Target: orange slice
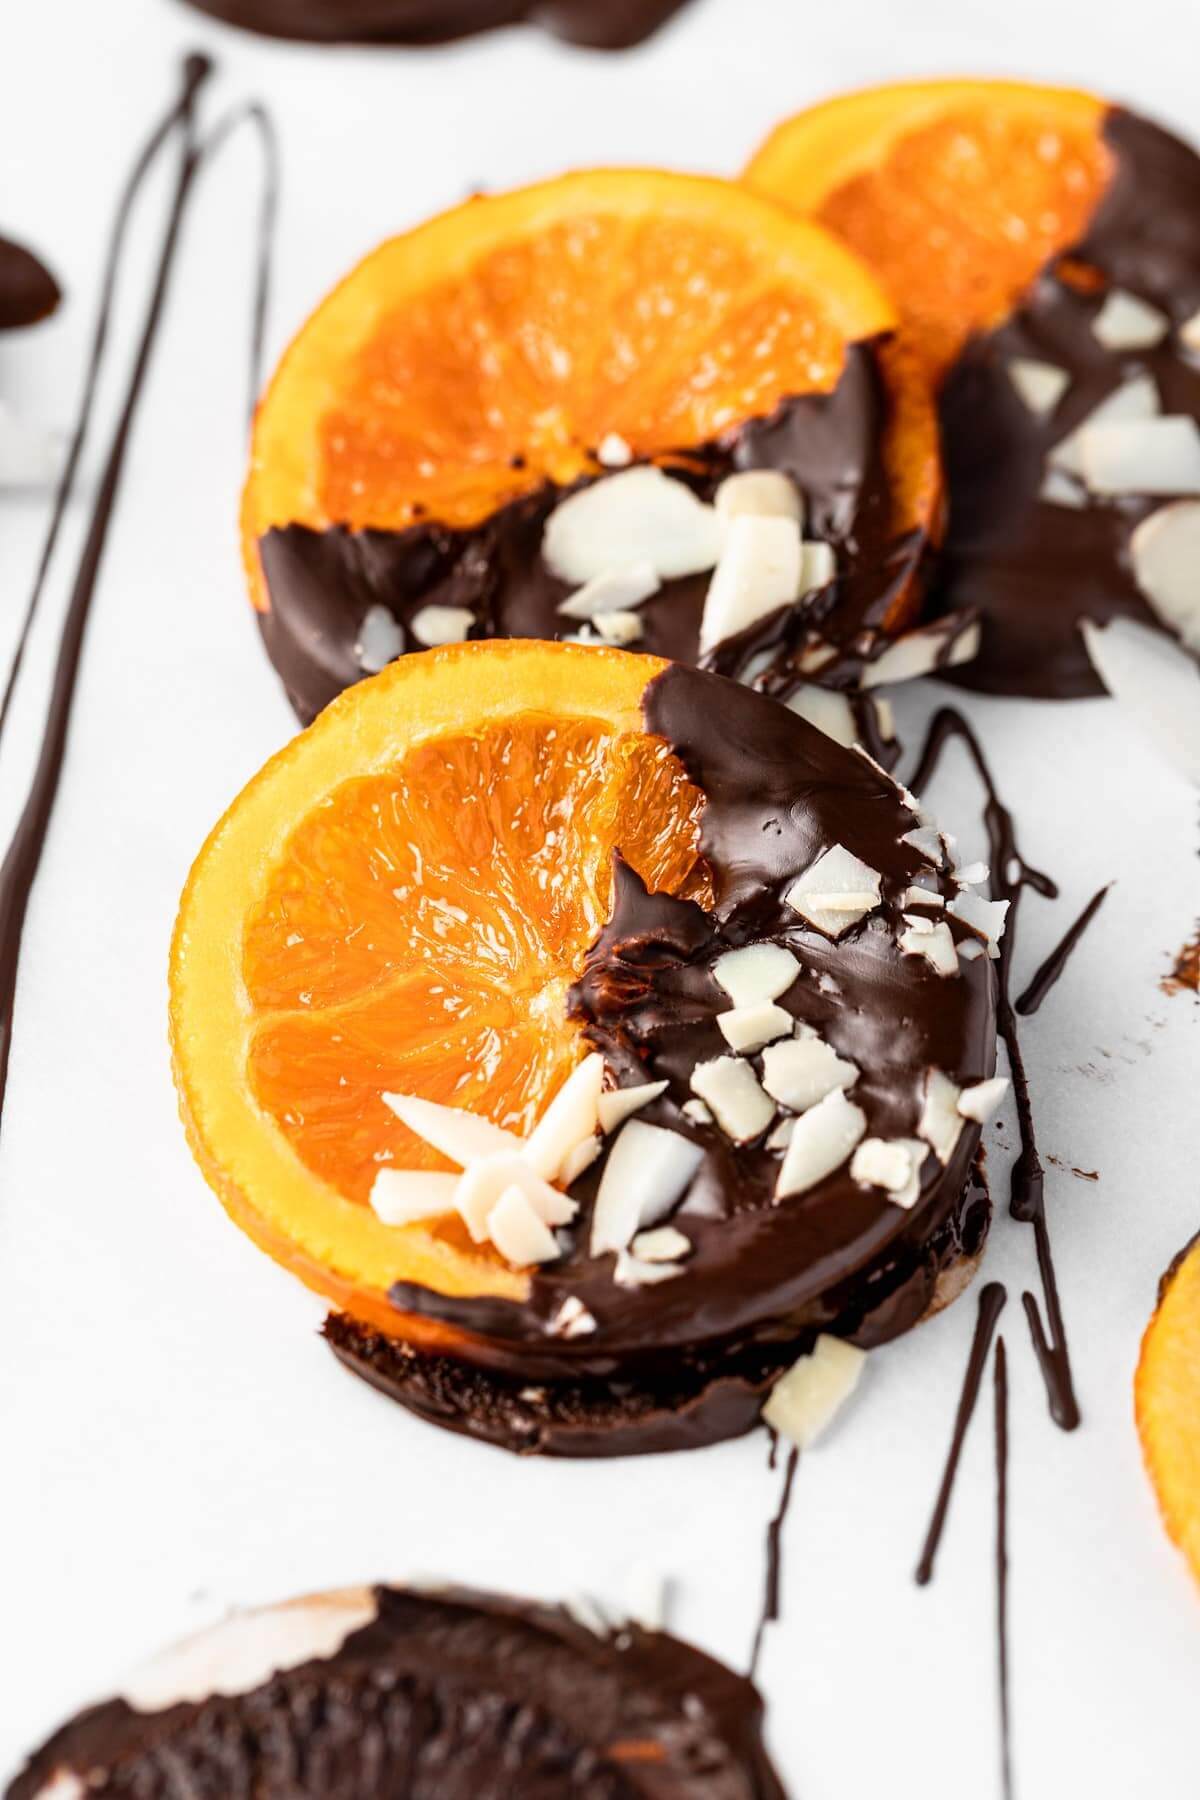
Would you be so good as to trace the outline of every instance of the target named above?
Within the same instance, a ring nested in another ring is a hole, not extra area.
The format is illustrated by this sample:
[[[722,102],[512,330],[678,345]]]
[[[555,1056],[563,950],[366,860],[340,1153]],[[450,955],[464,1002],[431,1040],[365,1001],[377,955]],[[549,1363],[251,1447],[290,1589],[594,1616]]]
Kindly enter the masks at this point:
[[[1200,1580],[1200,1240],[1195,1238],[1163,1277],[1156,1309],[1144,1334],[1135,1381],[1135,1411],[1144,1456],[1169,1536],[1183,1551],[1196,1577]]]
[[[456,1219],[398,1228],[381,1224],[366,1202],[379,1167],[451,1168],[400,1123],[380,1097],[396,1090],[465,1108],[524,1134],[586,1050],[564,999],[609,908],[612,856],[618,846],[650,887],[703,899],[707,888],[696,848],[702,799],[662,741],[647,734],[639,705],[645,686],[666,664],[618,652],[515,640],[411,655],[346,693],[260,772],[231,807],[200,853],[183,896],[170,959],[170,1029],[182,1114],[198,1164],[236,1221],[275,1258],[358,1318],[395,1331],[398,1317],[384,1297],[397,1279],[418,1282],[444,1293],[525,1296],[526,1276],[470,1242]]]
[[[257,546],[267,530],[292,524],[399,530],[423,518],[465,528],[548,482],[566,484],[602,470],[595,449],[615,433],[641,458],[688,451],[775,407],[785,398],[834,388],[850,344],[891,332],[894,310],[869,271],[828,233],[739,184],[654,170],[584,171],[520,191],[475,199],[376,249],[320,305],[284,356],[258,411],[242,510],[243,551],[255,606],[270,608]],[[908,362],[883,352],[895,413],[886,453],[898,534],[930,524],[940,496],[936,426],[926,387]]]
[[[1002,81],[949,81],[896,84],[854,92],[811,108],[780,125],[754,156],[743,177],[751,187],[817,219],[856,250],[884,281],[932,375],[943,373],[969,333],[998,325],[1047,260],[1080,237],[1111,177],[1114,162],[1100,135],[1108,104],[1089,93]]]

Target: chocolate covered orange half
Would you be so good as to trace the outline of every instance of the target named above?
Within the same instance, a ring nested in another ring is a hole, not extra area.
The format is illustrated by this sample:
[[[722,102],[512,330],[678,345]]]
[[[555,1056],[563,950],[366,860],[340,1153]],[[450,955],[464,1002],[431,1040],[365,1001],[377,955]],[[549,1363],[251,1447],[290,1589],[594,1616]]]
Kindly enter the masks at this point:
[[[1135,1412],[1144,1456],[1168,1533],[1184,1554],[1194,1575],[1200,1581],[1200,1240],[1193,1239],[1168,1268],[1160,1284],[1157,1306],[1144,1335],[1135,1381]]]
[[[896,300],[906,339],[938,384],[950,509],[935,598],[944,609],[978,608],[984,620],[982,652],[958,678],[991,691],[1067,698],[1101,691],[1078,632],[1079,621],[1125,615],[1160,626],[1200,649],[1200,586],[1194,577],[1200,513],[1200,157],[1161,128],[1087,93],[993,80],[901,84],[845,95],[799,115],[774,131],[745,173],[754,189],[788,202],[833,230],[874,268]]]
[[[844,1338],[866,1348],[913,1325],[981,1242],[989,1215],[974,1169],[981,1120],[996,1099],[993,952],[1004,916],[953,870],[938,832],[867,756],[844,749],[777,702],[721,677],[613,650],[517,641],[460,645],[409,657],[343,695],[251,782],[202,849],[183,896],[171,961],[171,1038],[183,1116],[199,1165],[239,1225],[340,1309],[327,1334],[345,1362],[436,1423],[521,1449],[587,1455],[689,1445],[749,1430],[767,1402],[779,1427],[805,1437],[858,1365]]]
[[[402,654],[456,639],[527,637],[615,643],[721,669],[786,694],[814,681],[849,687],[914,617],[921,560],[938,515],[940,481],[934,416],[923,375],[894,349],[894,312],[870,272],[829,234],[736,184],[657,171],[584,171],[519,192],[478,198],[375,250],[319,307],[284,356],[258,411],[242,514],[245,561],[267,648],[302,719],[309,719],[340,690]]]

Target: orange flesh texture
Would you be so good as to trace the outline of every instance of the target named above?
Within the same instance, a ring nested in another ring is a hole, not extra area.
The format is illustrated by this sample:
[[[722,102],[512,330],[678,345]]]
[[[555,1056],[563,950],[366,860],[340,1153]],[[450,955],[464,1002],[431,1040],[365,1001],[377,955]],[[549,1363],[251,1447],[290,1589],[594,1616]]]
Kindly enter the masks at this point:
[[[1092,95],[1009,84],[949,82],[896,87],[845,96],[781,126],[746,171],[750,184],[808,212],[858,252],[887,286],[932,378],[944,374],[970,333],[998,325],[1047,261],[1082,235],[1111,178],[1114,161],[1100,134],[1106,106]]]
[[[1191,1249],[1172,1278],[1144,1336],[1135,1383],[1135,1408],[1143,1452],[1169,1535],[1184,1552],[1195,1576],[1200,1581],[1200,1244]]]

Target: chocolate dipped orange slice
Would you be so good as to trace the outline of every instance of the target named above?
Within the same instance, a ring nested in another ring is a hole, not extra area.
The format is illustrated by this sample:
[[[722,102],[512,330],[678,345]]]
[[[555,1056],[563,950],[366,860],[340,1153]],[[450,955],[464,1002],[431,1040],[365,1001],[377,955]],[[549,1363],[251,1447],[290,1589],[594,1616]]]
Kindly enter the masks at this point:
[[[1135,1380],[1135,1412],[1142,1449],[1167,1532],[1186,1557],[1194,1575],[1200,1580],[1200,1238],[1193,1239],[1176,1258],[1161,1279],[1156,1308],[1144,1334]]]
[[[940,478],[934,416],[923,374],[894,349],[892,307],[867,269],[827,233],[736,184],[658,171],[582,171],[523,191],[479,198],[379,247],[334,290],[287,350],[258,410],[242,513],[245,562],[267,648],[304,720],[342,689],[403,653],[462,638],[530,637],[620,644],[715,668],[789,695],[817,680],[834,689],[890,674],[875,662],[917,614],[919,570],[939,513]],[[947,653],[946,632],[921,654]]]
[[[1103,691],[1079,633],[1079,622],[1125,616],[1172,631],[1190,649],[1200,648],[1200,591],[1193,574],[1200,512],[1200,157],[1161,128],[1091,94],[1001,81],[901,83],[849,94],[810,109],[777,128],[748,166],[747,183],[819,220],[870,263],[893,295],[907,341],[937,383],[950,507],[935,605],[978,609],[984,620],[982,652],[957,678],[992,691],[1067,698]]]
[[[171,1033],[182,1113],[200,1167],[239,1225],[339,1308],[326,1333],[349,1366],[426,1418],[516,1449],[586,1455],[686,1446],[749,1430],[766,1403],[778,1428],[809,1437],[858,1370],[862,1349],[900,1333],[936,1304],[980,1247],[989,1211],[974,1168],[981,1121],[996,1100],[993,952],[1004,917],[953,871],[938,831],[867,756],[843,749],[779,703],[721,677],[613,650],[517,641],[460,645],[409,657],[345,694],[250,783],[200,853],[182,901],[171,961]]]

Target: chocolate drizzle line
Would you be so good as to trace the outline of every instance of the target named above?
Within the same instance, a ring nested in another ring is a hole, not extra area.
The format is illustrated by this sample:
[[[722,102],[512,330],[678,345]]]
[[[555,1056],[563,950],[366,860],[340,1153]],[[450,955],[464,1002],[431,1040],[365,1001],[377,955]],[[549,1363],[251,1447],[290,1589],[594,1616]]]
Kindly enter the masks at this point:
[[[957,1409],[949,1449],[934,1508],[915,1574],[917,1585],[926,1585],[931,1579],[948,1512],[962,1451],[977,1401],[982,1378],[998,1320],[1007,1300],[1007,1291],[1000,1282],[988,1282],[979,1294],[977,1318]]]
[[[1073,952],[1107,896],[1111,884],[1105,884],[1094,896],[1038,969],[1025,990],[1015,1003],[1015,1011],[1022,1016],[1031,1016],[1037,1012],[1048,994],[1060,978]]]
[[[752,1681],[756,1675],[767,1625],[778,1621],[781,1615],[782,1533],[790,1507],[795,1475],[799,1458],[799,1447],[793,1444],[789,1449],[778,1508],[767,1528],[763,1603],[755,1633],[747,1677]],[[776,1449],[777,1439],[772,1442],[772,1457]]]
[[[997,1339],[994,1363],[994,1415],[996,1482],[996,1529],[995,1552],[997,1664],[1001,1741],[1002,1792],[1005,1800],[1012,1800],[1013,1793],[1010,1720],[1008,1602],[1008,1478],[1009,1444],[1007,1367],[1005,1341],[1002,1335]]]
[[[196,135],[195,102],[212,68],[209,59],[193,53],[184,60],[181,91],[136,158],[119,199],[110,234],[101,289],[76,424],[0,707],[0,733],[5,725],[32,626],[35,621],[91,419],[112,320],[116,281],[131,213],[144,182],[166,142],[180,133],[180,158],[138,346],[107,455],[64,619],[40,748],[27,797],[0,870],[0,1123],[2,1119],[12,1038],[17,971],[24,924],[60,784],[85,635],[129,443],[161,321],[189,194],[198,171],[244,120],[255,126],[263,148],[265,177],[259,223],[260,237],[252,335],[251,396],[257,393],[272,233],[276,208],[278,160],[272,128],[261,108],[253,104],[229,113],[203,142]]]
[[[1080,1420],[1045,1211],[1044,1170],[1039,1154],[1029,1085],[1021,1048],[1017,1016],[1011,998],[1011,974],[1019,906],[1024,889],[1031,888],[1045,898],[1057,898],[1058,888],[1050,877],[1027,863],[1019,852],[1013,817],[1001,798],[983,749],[967,721],[953,708],[942,708],[934,715],[909,785],[920,794],[931,778],[949,741],[958,740],[967,750],[986,795],[984,819],[988,837],[992,895],[1009,902],[1006,928],[1000,944],[997,1026],[1007,1050],[1017,1111],[1021,1148],[1011,1172],[1010,1211],[1013,1217],[1034,1226],[1036,1251],[1049,1329],[1045,1329],[1035,1297],[1026,1291],[1022,1297],[1035,1351],[1046,1387],[1051,1417],[1065,1430],[1075,1429]]]

